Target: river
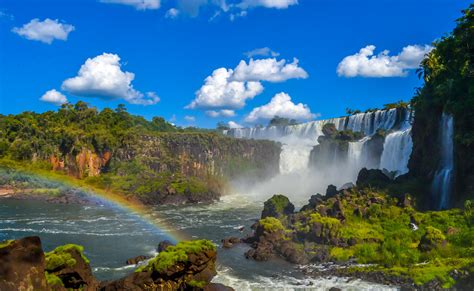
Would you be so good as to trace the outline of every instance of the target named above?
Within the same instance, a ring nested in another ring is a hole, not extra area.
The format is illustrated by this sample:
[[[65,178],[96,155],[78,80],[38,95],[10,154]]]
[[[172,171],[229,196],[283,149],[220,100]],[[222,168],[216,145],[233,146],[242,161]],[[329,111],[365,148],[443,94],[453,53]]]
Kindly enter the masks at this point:
[[[250,227],[259,216],[264,202],[247,199],[240,195],[224,196],[220,202],[209,205],[179,206],[165,206],[157,207],[148,213],[145,218],[106,204],[90,205],[76,205],[52,204],[41,201],[31,201],[7,199],[0,200],[0,240],[13,239],[36,234],[41,237],[44,250],[49,251],[60,245],[68,243],[76,243],[84,246],[86,255],[90,260],[95,276],[102,281],[119,278],[134,271],[135,266],[125,266],[126,259],[140,255],[156,255],[156,246],[160,241],[171,238],[165,233],[169,230],[164,227],[160,229],[147,221],[155,221],[160,225],[166,225],[192,238],[207,238],[219,245],[222,238],[230,236],[241,236],[250,231]],[[344,278],[313,279],[305,277],[297,267],[280,260],[268,262],[256,262],[245,258],[244,253],[249,247],[243,244],[229,250],[218,248],[218,274],[213,281],[226,284],[238,290],[327,290],[331,287],[337,287],[346,290],[393,290],[394,288],[361,281]],[[238,229],[242,226],[246,227],[242,234]]]

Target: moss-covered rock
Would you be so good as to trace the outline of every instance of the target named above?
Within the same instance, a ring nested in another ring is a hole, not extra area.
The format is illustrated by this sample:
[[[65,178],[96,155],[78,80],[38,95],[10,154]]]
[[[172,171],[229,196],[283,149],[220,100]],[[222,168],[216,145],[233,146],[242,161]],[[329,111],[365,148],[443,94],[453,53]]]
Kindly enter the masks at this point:
[[[98,286],[98,282],[93,276],[89,261],[84,254],[84,248],[81,246],[73,244],[67,244],[56,248],[52,251],[45,254],[45,268],[47,275],[47,281],[55,285],[55,290],[77,289],[88,290],[95,290]],[[59,284],[58,279],[62,282]]]
[[[293,204],[289,200],[286,196],[279,194],[273,196],[264,203],[264,208],[262,212],[261,218],[272,217],[278,218],[286,216],[293,213],[295,208]]]
[[[207,240],[196,240],[194,241],[183,241],[174,246],[169,246],[163,250],[154,258],[149,261],[147,265],[139,268],[132,274],[124,278],[112,282],[104,283],[102,287],[103,290],[183,290],[187,288],[197,288],[197,290],[206,289],[210,284],[211,279],[216,273],[215,265],[216,263],[216,246]]]

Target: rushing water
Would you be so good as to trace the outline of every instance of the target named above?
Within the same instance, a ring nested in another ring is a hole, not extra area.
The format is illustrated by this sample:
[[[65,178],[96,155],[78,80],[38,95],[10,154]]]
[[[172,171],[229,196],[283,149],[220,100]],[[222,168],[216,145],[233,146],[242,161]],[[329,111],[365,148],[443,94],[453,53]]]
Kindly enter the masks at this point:
[[[30,235],[37,235],[41,237],[44,250],[49,251],[61,244],[76,243],[84,246],[86,255],[90,260],[95,275],[102,280],[119,278],[134,271],[135,266],[126,266],[125,262],[128,258],[140,255],[153,255],[159,241],[170,238],[165,234],[166,229],[161,230],[146,222],[139,217],[119,209],[114,209],[107,206],[92,206],[49,204],[41,201],[24,201],[5,199],[0,202],[0,240],[18,238]],[[244,253],[249,247],[243,244],[229,250],[218,248],[218,274],[213,281],[229,285],[238,290],[327,290],[331,287],[337,287],[346,290],[390,290],[395,288],[361,281],[338,278],[317,279],[305,277],[300,270],[293,265],[280,260],[268,262],[259,262],[245,259]],[[263,202],[256,202],[239,195],[225,197],[217,204],[174,207],[170,206],[156,207],[149,215],[149,219],[156,220],[182,232],[193,238],[208,238],[218,245],[223,237],[234,236],[241,236],[250,231],[249,227],[259,217]],[[244,234],[238,230],[241,226],[245,226]]]
[[[408,162],[412,149],[411,125],[412,113],[411,109],[390,109],[352,115],[345,117],[314,121],[300,124],[280,127],[275,126],[251,128],[238,128],[225,131],[225,134],[238,138],[275,140],[283,144],[280,156],[280,175],[257,186],[257,195],[267,195],[263,193],[283,193],[291,197],[294,202],[298,203],[306,200],[307,194],[313,194],[317,192],[323,193],[329,183],[339,186],[349,182],[355,182],[360,169],[365,168],[387,169],[397,176],[408,172]],[[326,156],[324,160],[331,161],[325,165],[312,167],[310,160],[311,152],[314,146],[318,144],[318,137],[323,135],[323,125],[333,122],[338,130],[350,130],[354,132],[362,132],[365,136],[362,140],[349,143],[347,159],[338,158],[336,148],[332,151],[318,153]],[[387,131],[387,135],[383,143],[383,150],[375,154],[369,144],[373,136],[379,129]],[[248,190],[252,192],[256,188]]]
[[[443,113],[440,123],[440,137],[441,151],[439,168],[435,174],[432,184],[432,191],[435,198],[438,202],[438,209],[446,209],[449,204],[449,200],[452,184],[454,161],[453,136],[453,118],[450,114]]]

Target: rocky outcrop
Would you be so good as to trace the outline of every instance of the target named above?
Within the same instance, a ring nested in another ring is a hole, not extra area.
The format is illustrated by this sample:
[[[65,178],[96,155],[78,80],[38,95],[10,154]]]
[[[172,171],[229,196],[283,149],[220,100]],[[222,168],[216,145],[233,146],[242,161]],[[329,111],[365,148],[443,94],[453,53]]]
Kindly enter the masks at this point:
[[[188,176],[205,177],[209,175],[232,178],[244,174],[245,171],[249,171],[261,178],[273,175],[278,173],[280,148],[277,143],[270,141],[245,140],[226,137],[215,134],[193,133],[166,133],[155,135],[141,136],[136,144],[117,151],[118,160],[127,161],[139,158],[149,167],[158,172],[176,172]]]
[[[264,203],[264,208],[261,215],[261,218],[270,217],[280,218],[293,213],[295,208],[293,204],[289,200],[286,196],[279,194],[273,196]]]
[[[47,273],[48,283],[52,289],[57,290],[79,289],[87,291],[97,290],[98,282],[94,277],[88,260],[83,253],[83,247],[77,245],[70,244],[58,247],[52,251],[45,254],[46,259],[45,270]]]
[[[190,289],[201,290],[210,284],[211,279],[216,275],[216,271],[215,267],[217,254],[215,246],[211,242],[204,240],[199,241],[181,242],[174,246],[170,246],[160,253],[145,266],[138,269],[132,274],[122,279],[111,282],[104,282],[100,289],[108,291],[109,290],[181,290]],[[212,285],[206,288],[212,288]],[[217,284],[214,288],[218,288]]]
[[[363,168],[359,173],[357,179],[357,185],[361,187],[386,187],[390,182],[391,184],[391,180],[387,175],[386,176],[382,170],[374,169],[369,169]]]
[[[72,153],[51,155],[49,161],[53,170],[58,171],[65,171],[69,175],[79,178],[92,177],[100,175],[104,170],[108,167],[112,157],[112,153],[109,151],[102,153],[98,153],[91,151],[93,150],[83,148],[79,153],[75,154]]]
[[[48,290],[45,274],[45,258],[39,237],[26,237],[22,239],[12,241],[0,242],[0,290]]]
[[[0,290],[37,290],[41,291],[52,290],[58,291],[73,290],[184,290],[232,291],[232,288],[219,284],[210,283],[212,278],[216,275],[216,248],[210,241],[202,240],[181,242],[174,246],[168,246],[146,265],[139,268],[132,274],[115,281],[99,283],[93,276],[88,259],[84,256],[82,247],[77,245],[66,245],[58,247],[52,251],[45,254],[42,249],[39,237],[27,237],[22,239],[0,242]]]

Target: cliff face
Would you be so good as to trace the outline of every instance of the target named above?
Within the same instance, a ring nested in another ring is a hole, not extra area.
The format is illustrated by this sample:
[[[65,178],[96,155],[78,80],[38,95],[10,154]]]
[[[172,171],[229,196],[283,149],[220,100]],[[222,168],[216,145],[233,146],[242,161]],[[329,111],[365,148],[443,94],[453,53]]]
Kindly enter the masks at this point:
[[[209,175],[230,178],[244,174],[249,171],[263,178],[277,173],[279,168],[280,146],[276,143],[269,141],[246,140],[223,137],[215,134],[189,133],[169,134],[150,136],[143,136],[134,144],[117,152],[117,159],[124,161],[130,161],[134,159],[139,159],[150,168],[159,172],[168,171],[181,173],[187,176],[205,177]]]
[[[101,173],[109,171],[111,162],[129,162],[137,160],[156,172],[165,172],[178,173],[188,176],[200,177],[213,176],[231,178],[249,171],[263,178],[278,173],[279,164],[280,146],[276,143],[269,141],[262,141],[234,139],[213,134],[201,133],[168,133],[156,135],[143,135],[129,144],[119,148],[113,153],[109,151],[102,153],[97,153],[84,148],[76,155],[69,153],[61,155],[51,155],[49,161],[53,170],[64,171],[70,175],[80,178],[99,176]]]
[[[55,154],[49,156],[41,151],[35,152],[33,162],[47,163],[52,170],[61,171],[102,189],[112,190],[137,198],[146,204],[184,203],[209,202],[218,199],[225,189],[228,181],[234,178],[251,177],[257,181],[277,174],[279,170],[279,158],[281,149],[279,144],[271,141],[234,139],[213,133],[198,133],[194,132],[182,133],[166,133],[138,134],[124,140],[115,149],[99,152],[85,147],[62,153],[60,148],[54,150]]]

